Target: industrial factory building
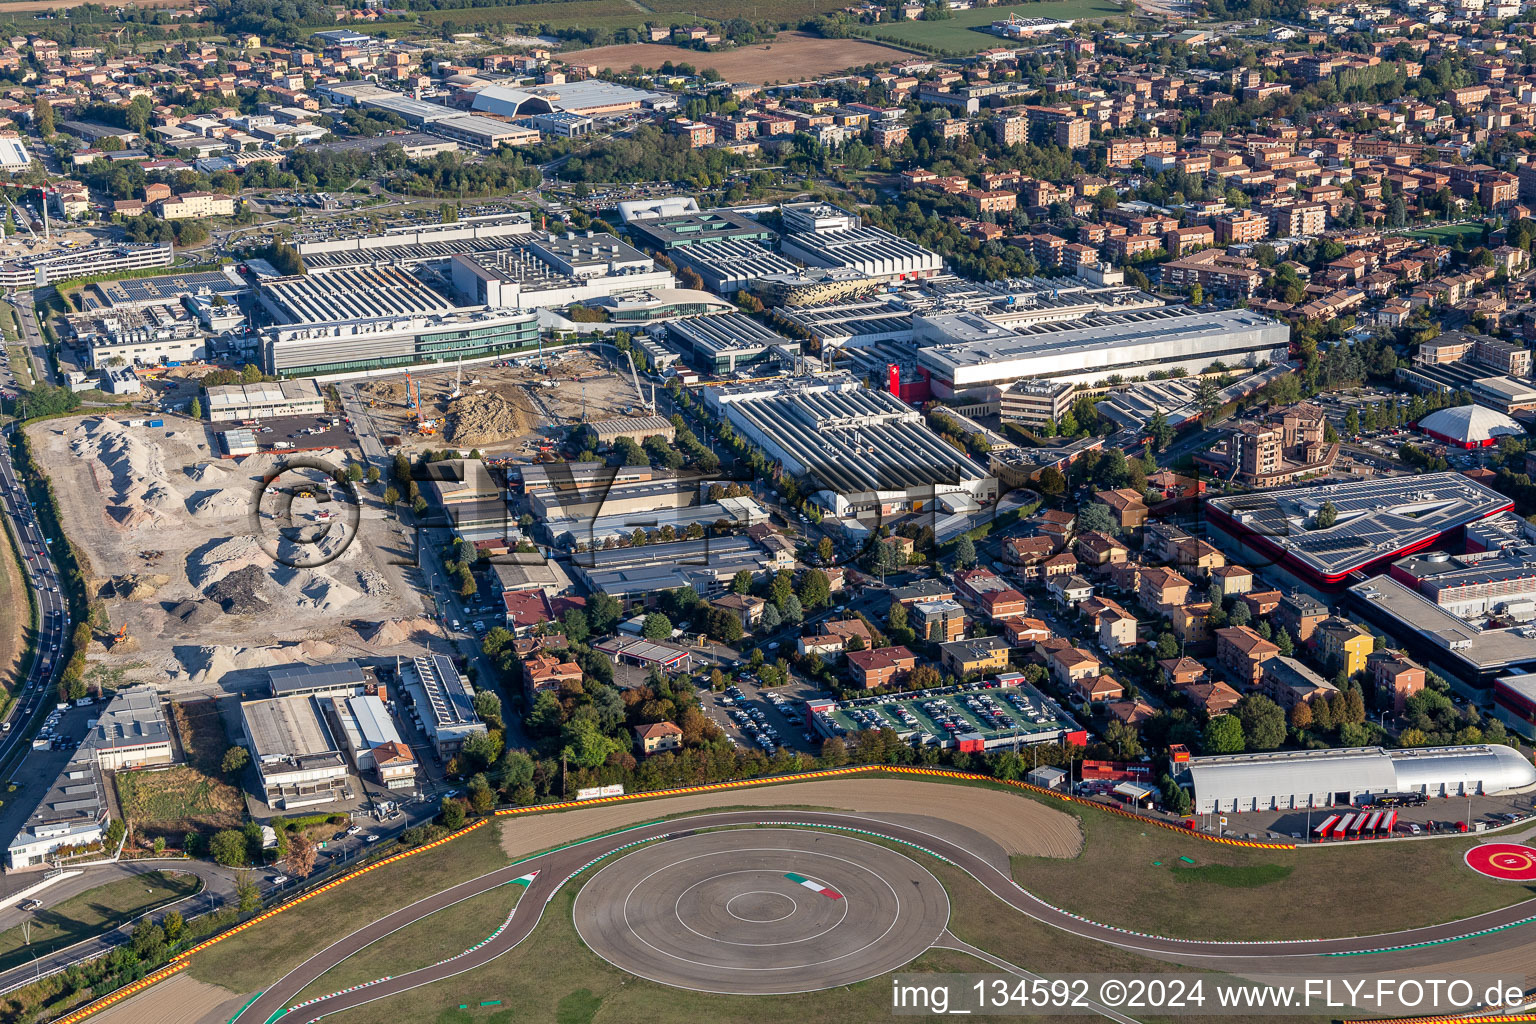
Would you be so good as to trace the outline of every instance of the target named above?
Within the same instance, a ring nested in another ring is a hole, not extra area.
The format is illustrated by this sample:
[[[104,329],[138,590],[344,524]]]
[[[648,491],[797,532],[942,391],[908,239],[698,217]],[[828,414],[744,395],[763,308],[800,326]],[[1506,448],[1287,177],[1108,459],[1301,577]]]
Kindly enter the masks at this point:
[[[928,374],[935,397],[998,397],[1005,386],[1022,379],[1040,378],[1091,384],[1114,374],[1137,377],[1152,370],[1200,372],[1217,360],[1233,367],[1283,361],[1288,354],[1289,326],[1251,311],[1233,310],[1199,313],[1184,307],[1163,307],[1100,315],[1075,325],[1038,324],[1018,329],[1005,328],[977,314],[929,314],[913,318],[918,366]]]
[[[789,474],[806,478],[821,504],[840,518],[878,510],[884,513],[921,510],[935,503],[951,512],[973,509],[996,498],[997,481],[928,428],[921,413],[886,392],[858,389],[809,392],[789,384],[726,402],[721,408],[734,429],[778,462]]]
[[[1402,479],[1367,480],[1226,496],[1212,499],[1204,505],[1210,520],[1218,529],[1213,539],[1225,538],[1273,560],[1314,586],[1336,588],[1354,572],[1369,572],[1412,552],[1424,550],[1448,533],[1513,508],[1512,500],[1456,472],[1443,472]],[[1324,502],[1331,503],[1337,515],[1333,524],[1322,528],[1315,524]]]
[[[1380,747],[1286,751],[1190,758],[1181,780],[1193,786],[1195,811],[1200,813],[1323,808],[1385,793],[1417,793],[1432,797],[1486,795],[1526,790],[1536,785],[1536,767],[1516,749],[1501,745],[1473,745],[1385,750]]]

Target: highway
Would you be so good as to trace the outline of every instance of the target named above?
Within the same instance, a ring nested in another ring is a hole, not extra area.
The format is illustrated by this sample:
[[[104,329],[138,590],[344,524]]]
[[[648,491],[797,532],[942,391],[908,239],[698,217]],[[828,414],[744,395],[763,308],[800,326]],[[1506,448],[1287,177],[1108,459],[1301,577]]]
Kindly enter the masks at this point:
[[[5,444],[0,446],[0,498],[18,544],[26,581],[36,595],[40,621],[35,624],[36,655],[4,721],[8,729],[0,740],[0,764],[4,764],[19,745],[30,744],[30,724],[35,716],[46,715],[47,709],[54,701],[53,686],[60,668],[58,656],[71,622],[66,597],[61,591],[59,577],[46,541],[12,463],[10,443],[15,424],[5,428]]]
[[[1465,939],[1478,943],[1521,942],[1523,931],[1511,930],[1472,940],[1472,935],[1536,920],[1536,899],[1463,920],[1380,935],[1329,939],[1238,942],[1177,939],[1145,935],[1083,920],[1032,895],[987,859],[970,851],[962,840],[853,813],[764,809],[700,814],[646,825],[560,848],[462,883],[400,909],[333,943],[273,983],[230,1023],[269,1024],[290,1008],[300,992],[331,968],[386,935],[461,900],[537,871],[504,930],[482,945],[453,959],[312,1002],[286,1019],[301,1024],[468,972],[506,953],[531,934],[547,905],[572,876],[600,858],[641,842],[697,834],[698,830],[769,825],[854,829],[914,846],[947,859],[1008,905],[1032,919],[1077,936],[1133,952],[1218,969],[1275,970],[1281,960],[1293,960],[1298,969],[1322,972],[1350,968],[1352,961],[1330,959],[1335,954],[1383,951],[1371,958],[1370,967],[1378,972],[1400,968],[1412,953],[1400,947]],[[743,832],[745,843],[761,833]]]

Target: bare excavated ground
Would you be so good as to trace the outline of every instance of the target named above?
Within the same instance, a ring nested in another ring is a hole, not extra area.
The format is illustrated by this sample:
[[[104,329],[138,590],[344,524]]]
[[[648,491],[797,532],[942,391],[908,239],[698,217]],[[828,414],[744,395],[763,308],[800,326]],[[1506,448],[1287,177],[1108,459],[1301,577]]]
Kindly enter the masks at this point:
[[[436,630],[421,619],[422,601],[401,572],[406,549],[392,518],[366,496],[359,519],[320,520],[321,509],[342,509],[321,483],[313,497],[295,498],[294,514],[304,533],[280,532],[278,521],[259,515],[278,499],[260,485],[281,456],[263,455],[224,461],[212,455],[215,440],[205,424],[168,417],[163,428],[132,427],[101,417],[41,422],[28,429],[37,459],[53,480],[65,531],[84,557],[89,586],[105,603],[109,621],[89,649],[87,681],[116,686],[144,680],[179,695],[226,693],[259,685],[271,664],[418,651]],[[333,466],[345,466],[346,452],[308,453]],[[114,635],[126,626],[126,641]]]
[[[582,422],[619,417],[642,410],[631,376],[607,369],[597,357],[581,349],[550,354],[543,370],[538,365],[478,366],[413,374],[420,400],[419,419],[432,422],[430,435],[417,432],[418,409],[407,408],[405,378],[388,378],[359,384],[358,393],[368,406],[368,415],[378,433],[399,436],[405,446],[440,448],[446,443],[461,450],[478,449],[485,453],[527,452],[523,444]],[[536,361],[537,357],[523,356],[524,361]]]
[[[639,801],[544,814],[513,816],[502,823],[502,847],[513,859],[611,830],[682,813],[745,806],[797,806],[849,810],[894,820],[914,816],[957,824],[998,844],[1010,856],[1074,858],[1082,846],[1082,835],[1076,818],[1032,800],[997,790],[886,778],[855,779],[811,782]]]
[[[92,1018],[95,1024],[212,1024],[226,1022],[240,1007],[244,998],[218,986],[195,980],[185,974],[178,974],[104,1011]]]

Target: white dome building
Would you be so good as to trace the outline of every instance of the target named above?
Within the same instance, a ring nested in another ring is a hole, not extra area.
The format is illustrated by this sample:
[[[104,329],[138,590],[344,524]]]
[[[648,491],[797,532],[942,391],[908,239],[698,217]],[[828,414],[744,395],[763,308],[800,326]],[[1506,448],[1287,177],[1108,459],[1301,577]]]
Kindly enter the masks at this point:
[[[1423,417],[1417,422],[1418,429],[1444,444],[1470,449],[1496,445],[1502,436],[1524,436],[1526,431],[1518,422],[1506,415],[1485,407],[1473,404],[1440,410]]]

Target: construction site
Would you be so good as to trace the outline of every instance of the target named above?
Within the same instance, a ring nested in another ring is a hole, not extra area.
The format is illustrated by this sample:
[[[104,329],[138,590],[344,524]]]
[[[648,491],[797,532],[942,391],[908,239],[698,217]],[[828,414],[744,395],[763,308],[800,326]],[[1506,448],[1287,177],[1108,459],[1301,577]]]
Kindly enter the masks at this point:
[[[410,577],[410,548],[392,516],[366,494],[356,514],[329,513],[323,482],[312,486],[313,499],[295,499],[292,516],[301,527],[281,527],[275,522],[281,486],[272,480],[281,456],[257,455],[238,460],[219,459],[205,423],[167,417],[165,427],[132,426],[103,416],[36,423],[27,429],[36,459],[52,480],[64,528],[80,555],[89,595],[106,611],[87,653],[87,683],[151,683],[177,697],[223,693],[259,685],[266,666],[296,661],[323,662],[339,658],[414,653],[431,647],[439,633]],[[327,464],[344,468],[349,454],[336,450],[309,454]]]
[[[375,431],[390,445],[412,450],[449,444],[461,450],[478,449],[485,455],[531,455],[579,423],[644,413],[651,398],[650,389],[627,369],[618,373],[587,349],[566,349],[546,355],[542,370],[538,358],[452,368],[367,382],[356,386]]]

